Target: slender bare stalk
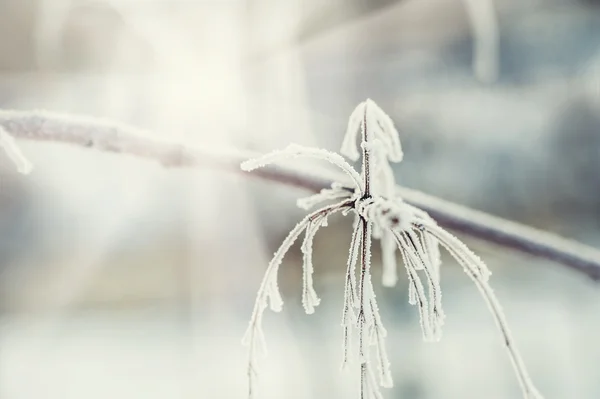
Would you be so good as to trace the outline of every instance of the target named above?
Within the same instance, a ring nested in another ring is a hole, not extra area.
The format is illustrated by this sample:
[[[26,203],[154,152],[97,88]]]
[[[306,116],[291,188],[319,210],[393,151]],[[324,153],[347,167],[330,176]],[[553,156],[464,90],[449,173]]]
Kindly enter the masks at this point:
[[[69,144],[101,151],[139,157],[155,161],[166,167],[195,167],[212,168],[237,173],[244,173],[239,168],[240,162],[256,156],[254,152],[232,149],[204,148],[161,139],[137,128],[100,119],[56,114],[43,111],[12,111],[0,110],[0,127],[16,139]],[[406,202],[427,212],[441,226],[469,236],[538,257],[548,259],[582,273],[596,281],[600,280],[600,251],[596,249],[535,229],[463,207],[417,191],[398,186],[397,192]],[[331,186],[331,181],[344,181],[337,174],[328,178],[314,176],[303,170],[278,167],[270,167],[257,170],[254,174],[244,174],[316,192]]]
[[[453,236],[437,226],[428,226],[427,230],[439,240],[440,245],[444,246],[454,258],[463,268],[465,272],[473,281],[486,301],[501,334],[520,385],[527,399],[537,399],[542,397],[533,384],[522,359],[516,347],[515,341],[509,328],[500,304],[488,282],[489,272],[483,262],[461,242]]]

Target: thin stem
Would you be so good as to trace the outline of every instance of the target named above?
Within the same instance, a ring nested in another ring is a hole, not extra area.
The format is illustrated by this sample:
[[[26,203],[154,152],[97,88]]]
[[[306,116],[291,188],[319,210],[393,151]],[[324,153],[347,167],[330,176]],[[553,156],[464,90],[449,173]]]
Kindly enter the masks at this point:
[[[368,223],[365,219],[361,217],[360,221],[362,229],[361,240],[361,267],[360,280],[359,303],[358,323],[359,327],[359,359],[361,366],[361,376],[360,385],[361,399],[365,398],[367,372],[368,362],[367,357],[368,355],[364,335],[367,324],[365,310],[365,286],[369,271],[370,230]]]
[[[370,190],[371,188],[371,178],[370,174],[371,170],[370,159],[369,138],[369,133],[367,127],[367,110],[368,104],[366,104],[364,108],[364,114],[362,122],[362,138],[363,160],[362,165],[364,191],[364,197],[369,197],[371,194]]]
[[[308,215],[297,224],[288,235],[274,255],[266,270],[257,294],[250,323],[242,341],[249,346],[249,354],[247,371],[249,380],[249,398],[253,397],[255,382],[255,378],[257,374],[256,367],[256,351],[257,339],[263,350],[265,350],[264,337],[262,330],[262,316],[267,306],[267,299],[270,299],[271,308],[277,311],[281,310],[282,302],[277,285],[277,273],[284,256],[302,232],[308,228],[315,219],[338,212],[351,205],[351,201],[347,201],[324,207],[315,211]]]
[[[354,313],[354,308],[357,304],[356,285],[356,280],[355,269],[362,235],[361,226],[361,221],[359,218],[353,231],[350,247],[347,265],[344,300],[344,306],[342,315],[343,337],[343,352],[342,369],[346,367],[349,362],[350,331],[353,323],[355,322],[356,317]]]
[[[272,167],[257,170],[251,174],[244,173],[239,167],[240,163],[257,155],[253,152],[234,149],[203,148],[159,139],[139,129],[105,120],[56,114],[42,111],[25,112],[0,110],[0,127],[17,139],[70,144],[95,150],[139,157],[156,161],[166,167],[191,167],[212,168],[281,183],[317,193],[322,189],[330,187],[332,181],[345,182],[345,176],[339,173],[326,177],[316,177],[299,169]],[[397,186],[397,194],[408,203],[424,210],[442,227],[504,247],[556,262],[581,273],[596,281],[600,280],[600,251],[596,249],[526,226],[463,207],[417,191]]]
[[[526,368],[515,343],[501,307],[492,289],[489,285],[487,280],[488,276],[481,270],[487,270],[486,266],[482,263],[480,259],[475,255],[461,242],[455,237],[436,226],[428,226],[426,230],[439,240],[440,244],[446,248],[453,257],[463,268],[466,274],[470,277],[477,287],[485,300],[500,331],[518,380],[524,395],[524,399],[540,399],[541,396],[535,387],[529,376]]]
[[[352,166],[346,162],[344,158],[338,154],[327,151],[322,149],[306,147],[295,144],[291,144],[283,150],[276,150],[258,157],[250,159],[241,163],[241,169],[245,171],[251,171],[294,157],[305,157],[317,159],[328,162],[336,166],[350,177],[354,184],[354,189],[362,190],[361,177]]]

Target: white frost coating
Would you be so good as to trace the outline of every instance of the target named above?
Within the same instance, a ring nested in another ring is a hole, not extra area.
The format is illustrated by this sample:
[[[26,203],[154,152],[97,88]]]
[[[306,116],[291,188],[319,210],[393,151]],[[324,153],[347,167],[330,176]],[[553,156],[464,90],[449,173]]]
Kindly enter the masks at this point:
[[[364,381],[365,385],[364,390],[366,394],[364,398],[375,399],[383,399],[383,396],[379,387],[376,380],[375,376],[371,367],[365,367],[364,371],[365,371]]]
[[[362,239],[362,229],[360,226],[363,222],[359,219],[353,232],[352,240],[350,245],[349,256],[347,263],[346,284],[348,296],[348,300],[353,306],[350,308],[358,306],[358,296],[356,276],[356,266],[361,245]]]
[[[447,217],[455,223],[468,225],[470,229],[480,230],[487,239],[500,239],[518,243],[518,246],[508,245],[509,248],[518,248],[526,252],[556,260],[560,263],[564,262],[587,265],[588,269],[585,273],[592,277],[600,262],[600,251],[572,240],[563,238],[556,235],[503,219],[478,211],[414,190],[404,187],[396,186],[396,195],[409,200],[413,204],[418,204],[422,208],[429,209],[432,214],[437,214],[441,217]],[[423,214],[428,215],[424,211],[420,210]],[[543,251],[544,256],[538,251]]]
[[[276,271],[272,275],[272,276],[266,288],[266,296],[269,300],[269,305],[270,309],[274,312],[278,312],[282,311],[283,307],[283,301],[279,290]]]
[[[399,135],[390,117],[371,99],[367,99],[356,107],[350,116],[346,133],[340,150],[341,154],[354,161],[358,160],[360,155],[357,143],[358,134],[366,123],[366,129],[371,133],[375,133],[371,137],[375,140],[381,140],[385,145],[388,159],[393,162],[401,162],[403,155]]]
[[[384,142],[387,150],[387,157],[392,162],[401,162],[403,158],[403,153],[398,133],[390,117],[378,106],[372,100],[368,99],[366,110],[367,129],[370,129],[374,134],[374,138]]]
[[[305,198],[301,198],[297,200],[297,205],[299,208],[307,210],[322,202],[348,197],[351,193],[347,190],[343,188],[340,184],[334,183],[331,189],[323,189],[318,193]]]
[[[439,249],[439,244],[437,240],[430,234],[419,231],[421,235],[421,239],[424,244],[426,251],[429,256],[432,267],[432,272],[435,278],[439,281],[441,278],[440,273],[441,259],[441,255]]]
[[[418,238],[412,232],[396,233],[399,244],[404,246],[404,250],[413,266],[419,264],[425,275],[428,286],[429,296],[426,307],[420,313],[422,318],[425,313],[429,319],[427,323],[430,329],[424,330],[424,335],[428,341],[438,341],[441,339],[442,327],[445,317],[441,302],[441,289],[439,281],[433,273],[434,266],[431,262],[431,259],[428,254],[421,251],[423,247],[417,244]],[[418,285],[416,294],[419,299],[421,298]],[[421,325],[426,325],[423,321]]]
[[[407,248],[413,256],[414,261],[416,270],[423,270],[426,266],[426,261],[424,258],[424,252],[422,247],[418,239],[412,230],[404,230],[401,235],[404,239],[403,243],[407,246]]]
[[[359,351],[359,357],[361,365],[362,381],[367,384],[362,388],[367,390],[368,394],[374,397],[382,397],[372,369],[371,360],[370,346],[374,345],[379,375],[379,385],[386,387],[394,386],[390,370],[390,363],[387,357],[384,339],[387,333],[382,323],[372,283],[371,274],[371,223],[365,224],[362,220],[357,224],[355,232],[360,229],[361,251],[360,257],[361,261],[360,283],[358,297],[358,314],[356,327],[358,331]]]
[[[432,255],[427,244],[428,238],[430,234],[421,232],[419,231],[422,244],[425,251],[423,254],[424,272],[426,276],[429,287],[431,310],[431,317],[434,336],[434,340],[441,340],[442,328],[445,318],[445,314],[442,305],[442,292],[440,282],[439,263],[439,249],[436,244],[435,250],[438,255],[437,259],[434,252]]]
[[[380,379],[380,385],[386,388],[390,388],[394,386],[390,367],[391,365],[387,355],[387,352],[384,339],[387,334],[383,326],[379,326],[374,329],[376,342],[375,342],[377,358],[378,368]]]
[[[410,305],[416,305],[417,302],[416,295],[415,285],[409,275],[408,297],[409,299],[408,301]],[[402,250],[401,253],[403,254]]]
[[[384,339],[387,335],[387,332],[383,325],[380,315],[375,295],[370,277],[369,278],[368,285],[370,293],[369,308],[371,315],[371,322],[370,331],[371,345],[375,345],[380,384],[383,387],[389,388],[393,387],[393,380],[391,375],[390,364],[388,357]]]
[[[368,151],[370,162],[371,194],[393,199],[396,185],[390,162],[401,162],[403,154],[398,133],[390,117],[371,99],[367,99],[356,107],[349,119],[348,126],[340,152],[352,160],[357,160],[359,156],[357,141],[358,131],[362,133],[362,138],[367,137],[366,132],[368,130],[370,139],[368,142],[362,142],[360,147]],[[393,237],[390,232],[378,223],[374,223],[373,230],[374,238],[380,239],[382,254],[382,285],[389,287],[394,286],[397,282],[396,246]]]
[[[301,249],[303,256],[303,285],[302,302],[306,313],[310,314],[314,313],[314,308],[319,305],[320,301],[314,289],[313,280],[313,274],[314,270],[312,261],[313,241],[315,235],[320,227],[322,226],[323,220],[327,220],[325,216],[321,216],[314,219],[314,221],[310,222],[306,230],[306,234]]]
[[[418,260],[405,241],[401,234],[394,234],[395,237],[400,248],[404,262],[411,289],[409,289],[409,304],[417,305],[420,317],[420,322],[424,341],[432,341],[434,338],[433,331],[431,325],[431,319],[429,311],[429,305],[425,290],[420,277],[415,266],[420,262]]]
[[[366,102],[361,102],[350,115],[347,129],[342,144],[340,152],[341,154],[354,161],[358,160],[359,156],[360,156],[357,145],[357,136],[362,127],[365,110]]]
[[[440,243],[450,251],[453,257],[463,259],[469,267],[469,271],[475,274],[484,281],[487,281],[491,275],[491,272],[480,258],[467,248],[465,244],[460,241],[456,237],[435,225],[426,224],[425,227]]]
[[[341,368],[344,369],[350,362],[349,356],[350,352],[350,342],[352,334],[352,328],[357,322],[357,316],[353,309],[358,306],[358,301],[356,289],[356,273],[355,269],[362,238],[362,228],[358,227],[363,223],[360,220],[353,231],[347,264],[345,287],[344,294],[344,304],[341,324],[343,328],[343,358]]]
[[[18,172],[24,174],[28,174],[32,171],[33,167],[30,161],[24,156],[11,135],[7,133],[5,129],[0,126],[0,146],[2,146],[10,160],[14,163],[16,167]]]
[[[474,282],[488,306],[501,333],[505,345],[514,368],[525,399],[543,399],[543,397],[534,385],[521,358],[520,354],[515,345],[515,341],[509,328],[503,311],[492,289],[488,284],[488,280],[490,273],[485,273],[482,269],[488,270],[481,260],[469,250],[455,237],[437,226],[428,226],[427,228],[432,234],[438,238],[441,245],[445,247],[456,260],[463,268],[466,273]]]
[[[241,163],[241,169],[245,171],[251,171],[255,169],[264,167],[269,164],[296,157],[310,157],[326,161],[336,166],[349,175],[357,189],[362,189],[362,182],[359,174],[339,155],[326,150],[310,148],[295,144],[291,144],[283,150],[277,150],[257,158],[250,159]]]
[[[320,209],[310,214],[299,223],[285,240],[269,265],[259,291],[250,325],[245,340],[250,346],[250,358],[248,368],[251,396],[256,375],[255,352],[264,346],[261,325],[262,315],[269,301],[273,310],[280,310],[283,303],[277,287],[277,269],[285,253],[303,230],[306,234],[301,248],[303,253],[303,286],[302,303],[307,313],[312,313],[320,301],[313,287],[312,245],[317,230],[326,224],[328,216],[338,211],[345,215],[351,212],[355,215],[345,278],[343,311],[341,325],[343,329],[343,352],[342,369],[350,365],[350,352],[358,352],[359,357],[361,398],[383,398],[379,386],[390,387],[394,384],[385,345],[386,332],[382,322],[372,283],[371,266],[371,237],[381,239],[383,258],[383,285],[390,286],[397,282],[395,250],[400,250],[409,282],[409,303],[418,307],[423,337],[426,341],[440,340],[445,316],[443,311],[440,281],[440,244],[448,250],[474,282],[487,302],[502,335],[525,399],[541,399],[542,397],[533,385],[516,348],[500,306],[488,284],[490,273],[485,264],[458,239],[445,231],[424,211],[405,202],[395,194],[397,189],[389,162],[402,157],[400,145],[389,132],[394,130],[392,121],[368,99],[353,112],[341,151],[351,158],[359,156],[356,139],[360,128],[364,141],[360,144],[368,161],[369,174],[364,158],[360,175],[339,156],[325,151],[293,146],[244,163],[242,167],[249,170],[292,156],[308,156],[329,161],[337,165],[353,178],[356,186],[352,191],[337,183],[315,195],[298,201],[299,206],[308,209],[324,201],[341,200],[337,203]],[[356,277],[356,266],[360,259],[359,281]],[[366,194],[364,187],[368,184],[371,190]],[[352,342],[352,336],[357,334],[356,342]]]
[[[267,306],[268,298],[271,303],[271,310],[276,311],[281,310],[283,302],[277,286],[277,270],[288,250],[306,227],[310,219],[311,215],[309,215],[296,225],[294,229],[290,232],[277,251],[268,266],[259,289],[249,327],[244,337],[243,341],[252,348],[255,334],[258,333],[262,336],[262,330],[261,323],[262,315]]]

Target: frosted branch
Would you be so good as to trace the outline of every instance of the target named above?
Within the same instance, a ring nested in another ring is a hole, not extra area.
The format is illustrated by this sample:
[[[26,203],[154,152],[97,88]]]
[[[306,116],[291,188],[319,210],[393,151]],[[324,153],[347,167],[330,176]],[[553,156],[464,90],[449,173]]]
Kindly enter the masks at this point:
[[[344,304],[342,317],[343,337],[343,351],[342,370],[346,367],[350,361],[349,357],[350,343],[352,327],[356,322],[356,315],[353,309],[358,306],[356,275],[356,266],[360,244],[362,241],[362,220],[358,219],[355,224],[351,241],[347,266],[344,297]]]
[[[508,352],[520,385],[526,399],[541,399],[542,397],[535,387],[529,376],[515,343],[515,341],[509,328],[502,309],[492,289],[488,284],[489,272],[484,263],[461,242],[455,237],[437,226],[434,225],[430,226],[425,226],[427,230],[438,239],[440,244],[447,249],[450,253],[463,268],[466,274],[470,277],[477,287],[485,300],[503,337],[503,342]]]
[[[318,193],[305,198],[301,198],[297,200],[297,207],[307,210],[322,202],[348,197],[352,193],[342,187],[337,183],[333,183],[331,189],[323,189]]]
[[[314,270],[312,258],[314,237],[319,229],[326,220],[327,214],[316,218],[312,221],[311,221],[306,229],[305,238],[301,247],[301,250],[303,254],[303,284],[302,303],[306,313],[310,314],[314,313],[314,308],[319,305],[320,301],[315,291],[313,281],[313,274]]]
[[[370,144],[376,140],[382,142],[383,146],[386,150],[384,156],[388,157],[391,162],[399,162],[403,159],[403,154],[398,133],[390,117],[371,99],[367,100],[359,104],[352,113],[349,119],[347,130],[341,148],[341,154],[355,161],[359,159],[359,153],[357,143],[358,133],[365,129],[370,132],[371,140],[362,140]]]
[[[441,340],[442,327],[445,317],[441,301],[441,297],[442,293],[439,278],[439,274],[436,269],[438,266],[434,263],[437,261],[430,256],[428,247],[425,247],[425,243],[421,241],[414,231],[409,230],[399,234],[396,233],[396,238],[401,249],[405,251],[406,255],[414,265],[421,264],[414,269],[423,270],[427,281],[429,293],[429,302],[428,307],[425,311],[429,310],[428,318],[429,316],[430,336],[426,336],[426,340],[437,341]],[[417,291],[415,293],[419,295],[417,286]]]
[[[242,162],[257,155],[253,152],[233,149],[205,148],[159,139],[140,129],[100,119],[78,117],[39,111],[25,112],[0,110],[0,126],[15,139],[71,144],[81,147],[153,160],[166,167],[198,167],[218,169],[235,173],[243,173],[238,166]],[[535,229],[460,206],[417,191],[397,186],[397,193],[404,201],[425,211],[442,227],[504,247],[556,262],[586,275],[596,281],[600,280],[600,251],[596,249]],[[287,168],[271,166],[243,176],[252,176],[304,189],[314,193],[330,187],[332,181],[343,181],[339,173],[326,177],[316,177],[298,168]]]
[[[262,317],[269,301],[271,309],[276,312],[281,311],[283,304],[277,282],[278,269],[285,255],[303,231],[306,231],[306,237],[303,247],[306,263],[306,251],[304,247],[311,242],[316,230],[312,223],[319,223],[317,227],[321,225],[324,218],[347,207],[349,202],[342,202],[324,207],[308,215],[297,224],[288,235],[274,255],[266,270],[257,295],[249,326],[242,340],[243,344],[249,347],[248,373],[249,381],[249,398],[253,397],[255,390],[255,381],[257,373],[257,358],[260,353],[266,354],[266,346],[264,342],[264,333],[262,327]],[[305,264],[305,291],[308,287],[312,290],[309,305],[305,304],[307,313],[318,304],[318,299],[312,288],[312,269],[308,274],[311,280],[307,283],[307,267]]]
[[[283,150],[277,150],[256,158],[250,159],[241,163],[241,168],[245,171],[252,171],[256,169],[264,167],[270,164],[280,162],[287,159],[299,157],[316,158],[330,163],[336,166],[349,176],[357,189],[362,188],[361,179],[357,172],[339,155],[325,150],[306,147],[296,144],[291,144]]]
[[[403,260],[406,269],[409,282],[409,303],[413,305],[417,305],[419,311],[421,327],[424,340],[429,341],[433,341],[434,337],[429,310],[429,304],[426,296],[424,287],[417,271],[418,261],[409,248],[400,234],[394,234],[398,244]]]

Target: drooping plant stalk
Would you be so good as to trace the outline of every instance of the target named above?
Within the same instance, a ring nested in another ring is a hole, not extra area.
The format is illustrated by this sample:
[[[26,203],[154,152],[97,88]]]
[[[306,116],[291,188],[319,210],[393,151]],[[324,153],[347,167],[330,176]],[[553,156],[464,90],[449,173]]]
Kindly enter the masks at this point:
[[[401,154],[400,142],[391,138],[399,136],[392,123],[387,123],[387,117],[372,100],[367,100],[359,105],[350,117],[349,131],[341,149],[353,155],[357,152],[352,143],[358,128],[361,132],[362,164],[360,178],[339,155],[296,145],[241,163],[243,170],[251,171],[288,157],[304,156],[332,163],[351,177],[353,187],[349,189],[338,183],[299,203],[305,207],[334,199],[341,201],[310,214],[293,229],[271,261],[261,284],[244,342],[250,347],[248,364],[250,396],[254,395],[257,359],[254,348],[262,338],[261,322],[267,296],[271,295],[271,309],[281,311],[282,300],[277,287],[277,269],[294,239],[306,230],[306,236],[302,248],[304,255],[303,303],[307,313],[311,313],[320,302],[313,287],[312,241],[318,227],[328,216],[340,211],[344,214],[354,213],[355,219],[345,279],[344,306],[342,314],[343,346],[342,368],[348,368],[351,349],[350,332],[356,329],[358,336],[357,348],[360,377],[360,399],[382,399],[380,387],[389,387],[393,385],[384,339],[387,333],[382,323],[371,279],[371,238],[375,229],[380,232],[380,240],[388,234],[394,239],[402,255],[409,282],[409,303],[418,306],[423,336],[426,340],[439,340],[445,316],[442,307],[439,268],[440,264],[439,247],[445,248],[476,285],[487,304],[498,327],[525,399],[541,399],[542,395],[536,389],[521,358],[498,301],[488,283],[490,273],[485,264],[458,239],[441,228],[432,217],[422,210],[408,204],[400,197],[385,197],[373,191],[373,165],[380,166],[388,161],[386,154]],[[373,346],[380,379],[377,383],[371,356]],[[355,271],[357,257],[360,261],[359,281],[357,285]],[[389,148],[387,152],[373,150],[382,146]]]

